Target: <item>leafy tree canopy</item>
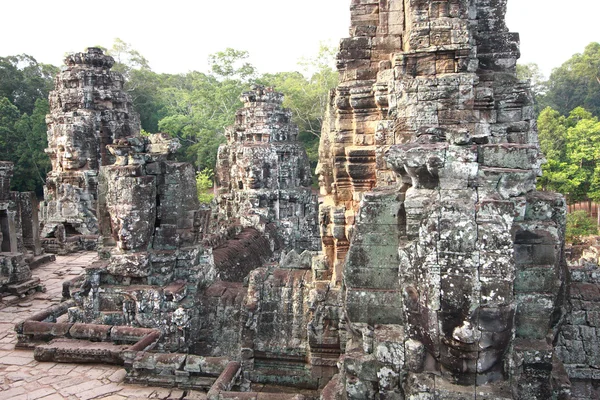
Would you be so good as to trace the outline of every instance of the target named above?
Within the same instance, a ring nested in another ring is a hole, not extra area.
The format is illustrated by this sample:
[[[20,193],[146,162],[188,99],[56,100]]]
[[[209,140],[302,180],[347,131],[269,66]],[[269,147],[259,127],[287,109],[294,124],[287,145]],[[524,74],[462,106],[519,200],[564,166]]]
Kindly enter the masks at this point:
[[[553,71],[547,83],[547,91],[542,101],[542,103],[555,109],[564,116],[577,107],[583,107],[594,115],[600,116],[600,43],[593,42],[588,45],[582,54],[576,54],[571,58]]]
[[[50,162],[44,150],[47,146],[47,141],[45,117],[49,110],[48,101],[48,95],[53,86],[54,77],[60,69],[51,65],[39,63],[31,56],[23,54],[15,56],[0,57],[0,160],[11,161],[15,163],[13,177],[11,181],[11,189],[21,191],[35,191],[38,195],[42,195],[44,180],[47,172],[50,168]]]
[[[60,70],[56,67],[51,65],[39,63],[32,57],[25,54],[6,57],[0,57],[0,97],[5,97],[23,113],[31,114],[34,110],[36,99],[47,99],[49,92],[53,87],[53,81],[54,77]]]
[[[600,137],[600,123],[596,117],[586,110],[580,107],[576,108],[567,116],[563,116],[557,111],[548,107],[542,111],[538,119],[538,123],[540,147],[547,159],[547,163],[542,167],[543,175],[539,182],[542,188],[559,192],[565,194],[569,202],[574,202],[588,199],[600,200]]]

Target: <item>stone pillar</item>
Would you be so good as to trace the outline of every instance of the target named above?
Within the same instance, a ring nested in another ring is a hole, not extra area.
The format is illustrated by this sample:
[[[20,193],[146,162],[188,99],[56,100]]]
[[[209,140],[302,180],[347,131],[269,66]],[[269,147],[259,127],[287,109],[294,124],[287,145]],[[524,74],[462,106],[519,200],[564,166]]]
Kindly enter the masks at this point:
[[[0,251],[3,252],[15,253],[18,251],[17,234],[15,216],[15,212],[12,206],[10,187],[14,166],[12,162],[0,161],[0,222],[1,238],[2,238]]]

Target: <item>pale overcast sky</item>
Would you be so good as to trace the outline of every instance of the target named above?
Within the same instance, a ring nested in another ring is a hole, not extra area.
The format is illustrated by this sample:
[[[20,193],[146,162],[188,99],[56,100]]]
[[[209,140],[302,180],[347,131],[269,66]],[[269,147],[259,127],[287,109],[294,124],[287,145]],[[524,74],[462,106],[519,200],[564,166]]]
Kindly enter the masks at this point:
[[[208,54],[230,47],[250,52],[252,63],[262,72],[273,72],[297,69],[298,58],[315,54],[321,40],[337,43],[340,38],[348,36],[350,0],[229,0],[219,1],[197,0],[175,0],[157,2],[124,0],[101,0],[93,1],[71,0],[0,0],[0,57],[24,53],[32,55],[40,62],[62,65],[62,59],[65,52],[82,51],[86,47],[96,45],[110,47],[117,36],[131,45],[148,59],[153,70],[157,72],[176,73],[192,70],[206,71]],[[546,75],[576,52],[581,52],[588,43],[600,40],[598,21],[600,17],[600,0],[573,0],[566,2],[555,0],[509,0],[507,22],[510,30],[521,34],[522,63],[537,62]]]

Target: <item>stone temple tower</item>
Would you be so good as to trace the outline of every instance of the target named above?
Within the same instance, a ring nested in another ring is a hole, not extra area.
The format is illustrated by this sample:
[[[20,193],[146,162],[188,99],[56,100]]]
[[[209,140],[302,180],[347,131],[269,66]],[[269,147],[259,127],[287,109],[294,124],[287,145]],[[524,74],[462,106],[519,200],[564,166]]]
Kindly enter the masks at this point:
[[[317,227],[316,197],[311,190],[311,172],[308,158],[298,139],[298,127],[291,122],[291,111],[281,107],[284,95],[269,88],[258,86],[251,91],[244,93],[241,98],[245,106],[236,113],[236,123],[226,131],[227,143],[219,148],[216,172],[217,198],[219,218],[226,226],[233,220],[237,220],[245,227],[253,227],[263,232],[265,224],[276,224],[277,236],[274,240],[281,241],[284,250],[317,250],[319,242]]]
[[[342,39],[338,60],[341,81],[333,96],[320,147],[320,184],[324,200],[320,212],[323,248],[333,284],[341,286],[350,339],[346,345],[339,385],[343,398],[361,399],[378,397],[415,399],[484,398],[550,398],[558,393],[553,347],[564,305],[566,269],[563,255],[565,204],[561,195],[536,191],[535,184],[543,158],[539,150],[533,101],[527,82],[517,80],[515,69],[519,54],[519,34],[510,33],[505,24],[506,0],[450,0],[446,1],[352,0],[351,38]]]
[[[121,74],[110,70],[115,60],[97,48],[88,48],[87,52],[68,55],[65,60],[65,66],[55,79],[55,90],[50,93],[50,113],[47,117],[48,133],[48,152],[52,165],[52,170],[48,175],[41,211],[43,227],[42,235],[47,249],[52,252],[75,250],[87,239],[92,246],[95,241],[94,236],[98,234],[98,221],[96,216],[97,186],[98,171],[100,166],[114,164],[114,158],[105,147],[123,137],[138,135],[140,131],[139,117],[133,109],[130,97],[123,89],[124,81]]]

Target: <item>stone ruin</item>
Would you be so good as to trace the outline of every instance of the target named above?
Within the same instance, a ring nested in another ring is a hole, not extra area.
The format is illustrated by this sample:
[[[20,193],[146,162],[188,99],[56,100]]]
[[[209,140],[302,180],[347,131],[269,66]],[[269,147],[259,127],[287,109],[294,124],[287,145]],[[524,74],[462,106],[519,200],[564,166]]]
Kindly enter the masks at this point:
[[[351,37],[341,41],[338,63],[340,83],[332,93],[321,136],[319,166],[320,205],[311,191],[307,159],[297,143],[297,128],[290,124],[290,113],[281,108],[282,94],[261,86],[241,95],[244,105],[218,154],[216,200],[212,211],[197,205],[192,166],[169,160],[178,143],[163,135],[110,137],[97,152],[99,175],[97,197],[74,196],[96,204],[101,261],[88,267],[84,279],[65,285],[65,302],[16,326],[20,345],[34,347],[37,360],[117,362],[126,365],[128,381],[206,390],[209,399],[255,398],[344,400],[349,399],[599,399],[598,354],[600,287],[597,264],[567,265],[563,250],[566,207],[563,197],[534,188],[543,158],[539,151],[532,97],[527,82],[516,79],[519,37],[505,27],[506,0],[451,0],[445,1],[351,0]],[[272,395],[254,392],[256,385],[275,385],[282,393]],[[89,347],[85,341],[114,342],[104,347]],[[69,323],[50,322],[68,312]],[[92,49],[93,60],[105,59]],[[314,252],[319,235],[322,251]]]
[[[211,253],[199,243],[202,237],[201,222],[207,215],[200,210],[195,189],[195,174],[191,164],[171,161],[170,157],[181,145],[163,133],[145,137],[138,136],[119,139],[106,147],[115,159],[115,164],[100,167],[98,190],[98,215],[101,237],[100,254],[102,259],[87,268],[84,283],[70,293],[77,305],[69,310],[69,320],[81,322],[109,325],[127,325],[159,329],[163,336],[161,348],[168,351],[188,349],[191,338],[190,326],[197,326],[197,311],[194,307],[194,296],[198,288],[212,282],[217,277]]]
[[[139,116],[133,109],[130,97],[123,89],[124,80],[121,74],[110,70],[115,60],[97,48],[88,48],[87,52],[68,55],[65,59],[65,66],[55,79],[55,90],[49,94],[50,112],[46,119],[48,127],[48,148],[46,152],[51,159],[52,170],[47,176],[43,202],[41,206],[42,237],[44,247],[48,252],[65,253],[82,249],[94,249],[98,238],[97,191],[99,168],[104,165],[112,165],[115,157],[107,151],[107,146],[122,138],[139,134],[140,130]]]
[[[343,278],[343,304],[347,319],[345,353],[340,360],[340,374],[331,385],[339,398],[390,398],[431,399],[466,398],[551,398],[562,393],[560,364],[553,349],[564,314],[567,270],[563,256],[565,208],[563,197],[534,190],[543,157],[539,152],[532,99],[527,83],[516,79],[515,67],[519,55],[517,34],[509,33],[504,22],[506,0],[456,1],[352,1],[352,38],[342,40],[338,60],[341,81],[332,98],[328,122],[321,141],[322,192],[326,197],[320,210],[324,252],[332,272],[332,284]]]
[[[277,237],[272,239],[272,247],[281,247],[294,250],[300,253],[305,250],[316,251],[319,247],[319,239],[317,227],[317,200],[311,189],[311,174],[308,156],[298,140],[298,127],[291,122],[291,111],[282,108],[283,94],[258,85],[251,91],[245,93],[240,97],[245,107],[237,111],[235,125],[226,130],[227,143],[219,147],[216,169],[217,203],[219,226],[227,226],[231,220],[238,220],[241,226],[254,228],[262,232],[268,224],[276,225]]]
[[[45,290],[39,278],[32,275],[31,268],[39,265],[54,258],[45,256],[40,245],[37,209],[38,202],[34,192],[10,192],[10,183],[13,172],[13,163],[0,160],[0,300],[7,302],[35,292]]]

